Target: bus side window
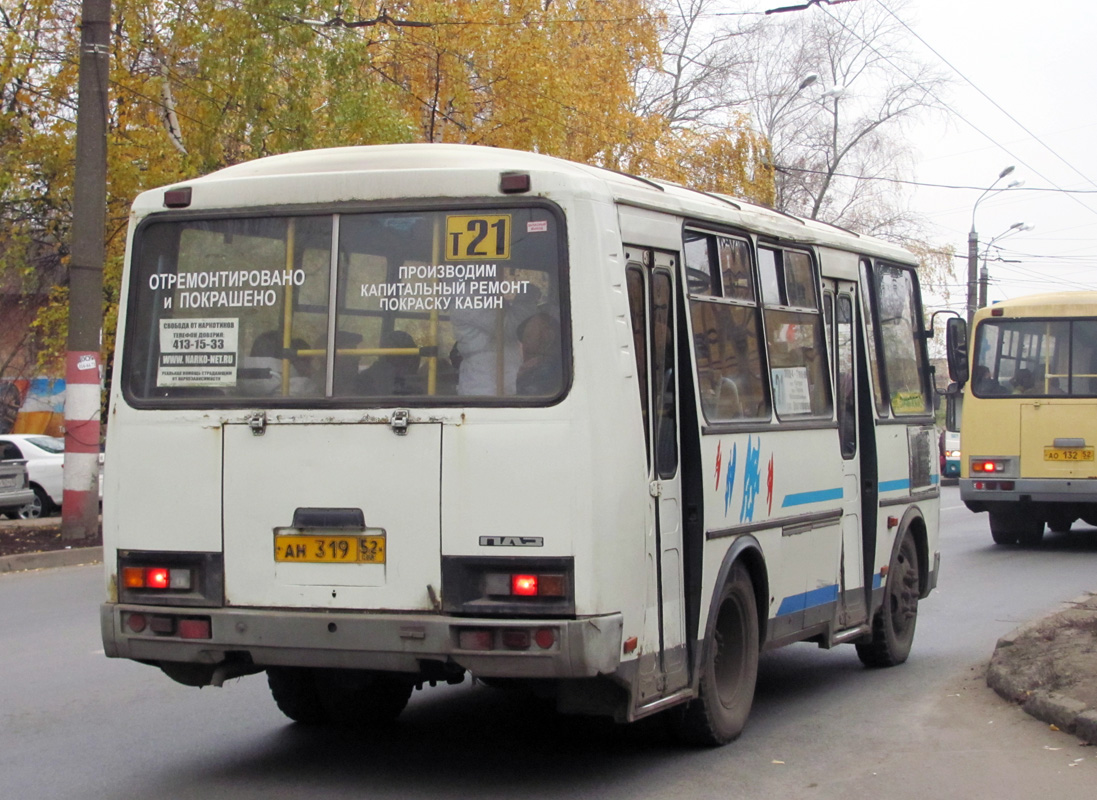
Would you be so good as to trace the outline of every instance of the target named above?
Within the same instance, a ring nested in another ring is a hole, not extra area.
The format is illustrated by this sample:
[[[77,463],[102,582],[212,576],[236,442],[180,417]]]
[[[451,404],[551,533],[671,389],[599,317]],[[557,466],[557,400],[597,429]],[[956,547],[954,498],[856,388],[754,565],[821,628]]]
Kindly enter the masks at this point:
[[[770,405],[765,382],[761,341],[761,314],[755,295],[750,243],[743,239],[689,230],[685,249],[694,350],[702,410],[708,422],[752,421],[769,420]],[[712,269],[710,256],[718,253],[719,273]],[[719,281],[702,281],[696,276],[717,274]]]
[[[766,341],[774,408],[779,418],[788,419],[830,418],[832,414],[831,387],[822,317],[811,258],[806,252],[774,247],[759,247],[758,255],[765,306]]]

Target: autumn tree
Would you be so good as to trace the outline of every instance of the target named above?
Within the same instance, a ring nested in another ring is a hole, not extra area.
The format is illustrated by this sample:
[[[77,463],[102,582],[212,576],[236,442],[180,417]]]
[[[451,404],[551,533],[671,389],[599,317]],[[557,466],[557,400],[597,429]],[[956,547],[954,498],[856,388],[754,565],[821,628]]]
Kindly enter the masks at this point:
[[[108,133],[108,211],[104,350],[111,354],[128,206],[135,194],[263,155],[326,146],[407,141],[458,142],[526,149],[613,168],[639,171],[709,189],[766,198],[771,176],[757,169],[761,143],[740,117],[691,121],[674,102],[645,106],[637,101],[635,79],[641,70],[662,71],[666,60],[659,43],[666,17],[648,0],[401,0],[385,3],[330,0],[113,0]],[[80,0],[8,0],[0,10],[0,244],[0,270],[58,286],[38,323],[55,356],[63,351],[66,297],[63,277],[70,234]]]
[[[736,45],[748,55],[748,66],[727,82],[737,102],[746,102],[753,120],[770,143],[776,172],[778,208],[864,232],[898,238],[908,235],[917,222],[906,206],[899,180],[913,173],[912,142],[904,136],[908,122],[942,108],[938,96],[946,82],[937,71],[915,58],[906,48],[907,34],[891,12],[874,3],[856,3],[812,8],[797,13],[775,14],[756,26],[750,36],[736,38]],[[893,10],[903,10],[903,2],[891,3]]]

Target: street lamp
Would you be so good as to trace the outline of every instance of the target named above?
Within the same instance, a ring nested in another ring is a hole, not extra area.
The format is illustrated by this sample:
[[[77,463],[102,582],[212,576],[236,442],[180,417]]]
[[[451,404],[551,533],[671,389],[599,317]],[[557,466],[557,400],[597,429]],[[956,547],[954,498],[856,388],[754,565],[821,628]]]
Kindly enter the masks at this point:
[[[978,205],[992,191],[999,181],[1006,177],[1014,171],[1015,167],[1011,165],[1003,169],[993,183],[979,196],[973,207],[971,228],[968,238],[968,280],[967,303],[967,319],[969,331],[971,330],[974,315],[977,308],[978,258],[978,237],[975,227],[975,216]],[[1012,188],[1020,183],[1015,183],[1006,188]]]
[[[980,272],[978,284],[978,308],[987,306],[988,274],[987,262],[990,250],[994,243],[1015,233],[1034,230],[1035,225],[1028,225],[1023,222],[1016,222],[1003,232],[995,236],[987,243]]]

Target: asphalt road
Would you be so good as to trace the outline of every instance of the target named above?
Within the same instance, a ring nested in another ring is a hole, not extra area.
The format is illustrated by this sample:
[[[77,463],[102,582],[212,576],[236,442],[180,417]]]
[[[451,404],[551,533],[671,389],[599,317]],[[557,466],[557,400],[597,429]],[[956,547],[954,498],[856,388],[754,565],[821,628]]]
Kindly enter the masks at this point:
[[[719,750],[691,750],[671,744],[655,724],[628,727],[555,715],[480,686],[441,687],[416,694],[396,729],[379,739],[293,726],[273,707],[262,675],[233,681],[221,689],[191,689],[176,685],[153,668],[102,657],[96,609],[102,593],[101,567],[73,567],[0,576],[0,783],[5,797],[118,800],[144,797],[203,798],[466,798],[566,797],[635,798],[840,798],[885,796],[892,800],[961,797],[966,798],[1090,797],[1097,782],[1097,753],[1006,704],[984,685],[983,671],[999,636],[1086,590],[1097,589],[1097,530],[1051,535],[1038,551],[993,546],[984,515],[972,515],[960,505],[955,488],[944,489],[942,585],[922,606],[911,661],[891,670],[864,670],[850,646],[827,652],[803,644],[764,656],[752,720],[741,741]]]

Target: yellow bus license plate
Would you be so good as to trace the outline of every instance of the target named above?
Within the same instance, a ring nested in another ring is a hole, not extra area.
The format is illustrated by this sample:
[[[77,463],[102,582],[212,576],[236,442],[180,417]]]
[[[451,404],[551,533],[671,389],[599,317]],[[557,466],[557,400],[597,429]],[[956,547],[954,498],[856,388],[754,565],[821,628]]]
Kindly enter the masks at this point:
[[[1095,453],[1094,448],[1064,448],[1044,447],[1044,461],[1064,462],[1093,461]]]
[[[381,564],[385,563],[385,537],[372,535],[360,536],[330,535],[280,535],[275,537],[275,562],[322,563],[362,563]]]

